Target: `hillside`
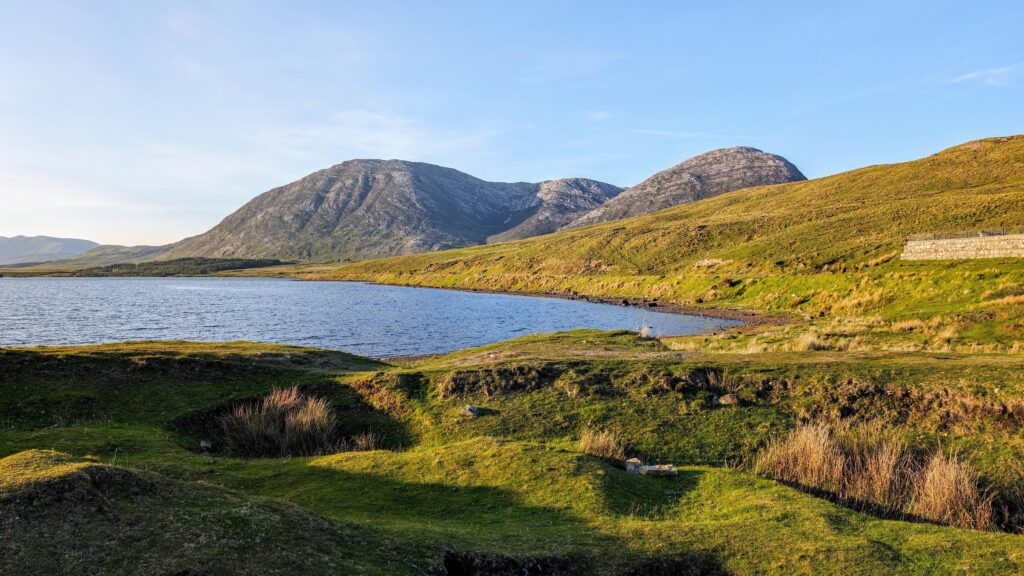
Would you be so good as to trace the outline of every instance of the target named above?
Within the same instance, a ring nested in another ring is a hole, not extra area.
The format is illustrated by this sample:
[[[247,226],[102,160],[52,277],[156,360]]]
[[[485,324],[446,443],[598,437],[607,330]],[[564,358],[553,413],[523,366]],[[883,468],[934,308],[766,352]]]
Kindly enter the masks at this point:
[[[125,574],[209,573],[242,574],[330,573],[471,575],[804,574],[950,573],[968,565],[977,574],[1015,574],[1024,566],[1022,536],[874,517],[753,474],[739,463],[810,411],[906,422],[895,431],[917,446],[967,451],[1001,495],[1020,483],[1021,440],[1016,418],[987,397],[993,381],[1007,381],[1001,401],[1020,398],[1020,358],[906,354],[877,357],[848,354],[839,359],[819,353],[698,356],[671,351],[657,341],[625,332],[589,331],[529,337],[396,366],[327,351],[261,344],[148,343],[0,350],[0,408],[6,419],[0,434],[0,572],[18,574],[69,572]],[[283,381],[325,400],[336,414],[339,434],[377,433],[377,445],[319,456],[243,458],[228,451],[216,417],[280,386]],[[631,456],[677,464],[678,478],[636,476],[582,451],[578,439],[588,425],[617,431]],[[461,414],[467,401],[483,408],[478,418]],[[715,400],[728,391],[740,399],[729,406]]]
[[[552,231],[618,193],[617,187],[584,179],[571,179],[538,184],[487,182],[458,171],[434,165],[396,160],[352,160],[310,175],[295,182],[259,195],[205,234],[183,240],[172,247],[165,257],[274,258],[310,260],[358,259],[437,250],[486,243],[491,236],[515,237]]]
[[[338,269],[338,274],[421,273],[500,278],[505,275],[559,276],[573,274],[592,276],[621,276],[677,273],[690,270],[697,264],[735,270],[781,271],[803,273],[849,268],[898,253],[909,234],[1024,226],[1024,136],[973,141],[916,161],[870,167],[809,181],[745,189],[621,222],[607,223],[510,244],[352,264]]]
[[[649,213],[714,196],[743,188],[805,180],[803,174],[792,164],[784,158],[749,147],[732,147],[704,153],[654,175],[571,223],[574,227],[606,222]]]
[[[71,258],[98,246],[97,243],[87,240],[41,236],[34,236],[30,237],[22,236],[6,237],[0,236],[0,265],[24,263],[45,262]]]

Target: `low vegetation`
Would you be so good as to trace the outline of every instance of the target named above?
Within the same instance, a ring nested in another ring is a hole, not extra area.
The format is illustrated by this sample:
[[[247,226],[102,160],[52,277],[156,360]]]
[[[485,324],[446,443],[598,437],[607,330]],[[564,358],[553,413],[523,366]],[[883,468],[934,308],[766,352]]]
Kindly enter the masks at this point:
[[[240,404],[220,417],[223,436],[229,450],[234,454],[246,456],[307,456],[331,453],[339,450],[341,446],[336,439],[337,434],[336,417],[334,410],[326,400],[304,394],[296,386],[285,389],[277,389],[257,401]]]
[[[281,261],[276,259],[202,258],[179,258],[171,260],[164,260],[136,263],[124,263],[85,268],[75,271],[70,275],[87,277],[98,276],[187,276],[206,275],[224,271],[271,267],[285,264]]]
[[[625,457],[625,450],[622,440],[616,433],[609,431],[601,431],[590,428],[584,428],[580,434],[579,445],[579,451],[599,458],[619,466]]]
[[[844,503],[866,511],[897,517],[917,518],[958,527],[980,530],[992,530],[997,527],[993,505],[997,495],[979,486],[978,474],[969,463],[956,454],[945,454],[940,449],[922,458],[911,453],[903,442],[893,435],[865,429],[845,429],[837,432],[834,428],[823,424],[809,424],[801,426],[769,444],[757,457],[753,469],[760,474],[831,496]]]
[[[1022,367],[1009,356],[983,362],[972,356],[936,358],[916,353],[833,357],[826,351],[701,356],[677,351],[633,333],[586,331],[533,336],[447,355],[388,365],[327,352],[267,345],[155,343],[0,351],[0,452],[5,476],[23,483],[3,494],[50,493],[48,477],[65,478],[85,467],[82,486],[112,486],[100,492],[117,513],[89,526],[99,498],[71,508],[65,495],[8,520],[5,544],[23,552],[0,556],[0,571],[16,574],[42,570],[46,558],[74,556],[81,570],[109,573],[149,572],[199,571],[245,574],[245,560],[279,554],[307,573],[480,574],[497,569],[552,574],[676,573],[690,565],[710,573],[944,573],[968,564],[979,573],[1018,573],[1024,565],[1020,535],[937,526],[1013,527],[1012,488],[1021,484],[1024,444],[1008,406],[1023,393],[1015,376]],[[294,410],[317,398],[335,415],[336,437],[359,449],[308,456],[239,458],[223,443],[220,417],[244,406],[250,414]],[[835,494],[789,479],[795,488],[725,465],[754,460],[801,422],[826,415],[846,423],[882,420],[901,424],[881,443],[860,424],[827,430],[839,452],[822,458],[819,471],[843,461]],[[626,453],[645,460],[672,463],[681,471],[675,479],[643,478],[610,465]],[[198,555],[181,555],[182,543],[205,538],[218,538]],[[78,539],[47,539],[71,518]],[[152,548],[140,549],[130,535],[161,533]],[[260,560],[262,573],[289,573],[280,561]],[[306,539],[286,553],[286,528]],[[40,448],[60,450],[56,459],[31,457]],[[466,402],[481,407],[476,418],[461,415]],[[996,504],[987,523],[978,512],[987,503]],[[892,481],[909,465],[913,481]],[[210,455],[199,444],[212,440]]]
[[[380,362],[325,351],[246,344],[147,343],[0,351],[0,478],[19,478],[17,488],[0,488],[0,494],[48,494],[51,478],[78,478],[76,486],[114,486],[100,491],[115,512],[90,525],[86,521],[104,499],[88,499],[88,508],[41,504],[28,516],[0,515],[3,534],[0,572],[60,571],[46,561],[71,554],[81,571],[171,573],[240,573],[251,555],[264,573],[288,573],[265,554],[284,546],[296,572],[389,574],[662,574],[683,572],[757,574],[1019,574],[1024,568],[1024,381],[1024,273],[1016,261],[908,262],[897,259],[907,234],[1024,225],[1024,136],[968,143],[912,163],[874,167],[808,182],[744,190],[646,216],[509,243],[345,265],[288,266],[232,272],[554,294],[640,303],[660,309],[746,308],[783,319],[720,334],[670,338],[589,330],[537,335],[440,356]],[[676,464],[677,478],[648,478],[616,468],[627,450],[644,461]],[[215,543],[192,560],[167,530]],[[163,534],[152,548],[138,553],[136,535]],[[79,543],[51,538],[68,532],[68,510]]]

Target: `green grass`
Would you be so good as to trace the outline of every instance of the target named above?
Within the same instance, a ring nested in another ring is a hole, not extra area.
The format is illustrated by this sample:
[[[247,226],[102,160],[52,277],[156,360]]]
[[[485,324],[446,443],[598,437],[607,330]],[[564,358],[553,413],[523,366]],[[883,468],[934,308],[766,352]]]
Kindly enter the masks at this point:
[[[404,557],[418,555],[415,549],[398,547],[370,526],[328,521],[286,502],[250,496],[201,483],[175,481],[156,474],[107,465],[50,451],[30,450],[0,459],[0,524],[5,534],[0,540],[0,570],[5,574],[87,573],[126,574],[216,573],[221,574],[391,574],[409,571]]]
[[[799,352],[750,354],[692,354],[631,333],[587,331],[524,338],[447,355],[387,365],[335,353],[279,346],[154,343],[0,351],[0,458],[0,501],[13,502],[60,485],[59,495],[100,493],[109,512],[96,516],[96,496],[33,506],[29,521],[3,519],[14,531],[5,544],[32,554],[0,555],[6,574],[60,570],[51,563],[65,557],[64,568],[121,573],[167,573],[188,568],[226,573],[336,572],[418,574],[444,564],[446,556],[495,567],[509,556],[574,573],[678,573],[681,563],[697,564],[710,573],[762,574],[1015,573],[1024,569],[1023,537],[872,518],[723,464],[741,461],[768,438],[812,411],[847,411],[846,418],[884,418],[900,424],[917,445],[957,445],[970,454],[991,482],[1002,487],[1020,486],[1023,441],[998,407],[1022,396],[1019,357],[969,354]],[[396,449],[292,459],[246,459],[196,454],[195,443],[214,429],[179,425],[232,402],[292,383],[327,397],[350,429],[386,430]],[[576,451],[575,439],[583,426],[617,430],[635,455],[680,465],[681,477],[670,480],[634,476]],[[67,415],[69,396],[92,397],[91,412]],[[738,405],[720,406],[713,399],[726,390],[742,399]],[[486,409],[477,419],[458,414],[467,401]],[[122,489],[134,480],[155,488],[133,494]],[[47,538],[70,522],[76,537]],[[29,407],[62,411],[60,419]]]

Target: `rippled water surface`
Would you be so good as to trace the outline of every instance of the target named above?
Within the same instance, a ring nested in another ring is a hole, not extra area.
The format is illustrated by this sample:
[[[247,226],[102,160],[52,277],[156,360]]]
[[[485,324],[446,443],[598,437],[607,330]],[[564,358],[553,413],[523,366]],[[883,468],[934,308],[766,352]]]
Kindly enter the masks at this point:
[[[650,326],[656,334],[697,334],[730,325],[729,321],[656,312],[649,310],[567,300],[374,285],[345,282],[313,282],[252,278],[0,278],[0,346],[79,344],[148,339],[179,339],[209,341],[246,340],[323,347],[374,357],[441,353],[529,334],[580,328],[633,329]]]

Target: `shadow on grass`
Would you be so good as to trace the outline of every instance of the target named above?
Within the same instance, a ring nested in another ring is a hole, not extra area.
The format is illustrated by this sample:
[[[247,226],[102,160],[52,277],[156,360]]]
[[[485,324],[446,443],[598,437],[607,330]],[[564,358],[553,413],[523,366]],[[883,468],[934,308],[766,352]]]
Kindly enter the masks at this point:
[[[632,551],[630,541],[602,532],[593,521],[568,509],[530,504],[514,491],[494,486],[468,486],[399,480],[380,474],[342,470],[314,461],[283,461],[269,474],[244,475],[232,481],[236,488],[269,497],[284,499],[312,511],[337,520],[361,522],[372,525],[400,541],[412,541],[440,550],[434,574],[443,575],[524,574],[549,575],[572,574],[695,574],[726,574],[716,556],[707,552],[683,551],[670,556],[643,557]],[[700,472],[687,473],[683,478],[665,482],[655,490],[646,489],[644,497],[661,497],[644,503],[656,506],[666,505],[669,499],[678,499],[681,490],[693,489]],[[654,483],[655,479],[631,475],[627,482]]]

